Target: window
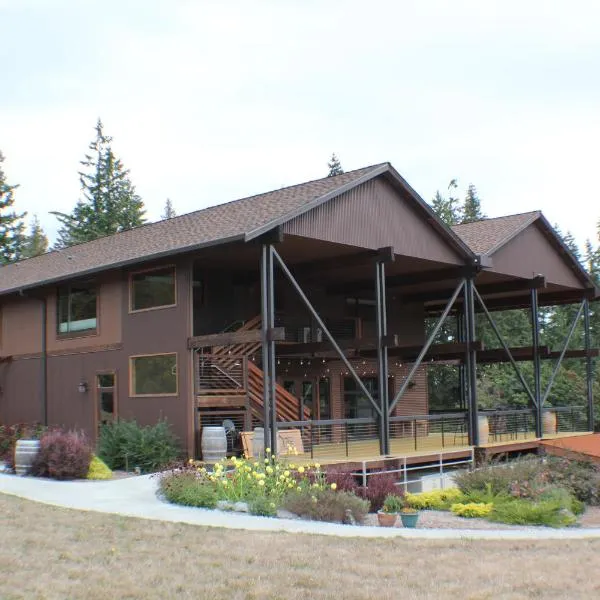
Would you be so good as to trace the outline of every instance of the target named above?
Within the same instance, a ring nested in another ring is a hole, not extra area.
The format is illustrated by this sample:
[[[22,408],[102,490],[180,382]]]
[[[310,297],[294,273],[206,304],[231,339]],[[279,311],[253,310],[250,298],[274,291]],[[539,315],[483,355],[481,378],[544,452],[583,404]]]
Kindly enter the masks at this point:
[[[175,267],[167,267],[132,274],[130,284],[130,311],[137,311],[176,305],[175,278]]]
[[[177,395],[177,353],[169,354],[147,355],[130,357],[130,396],[146,396]]]
[[[346,414],[346,418],[350,419],[357,418],[373,418],[376,414],[374,409],[369,399],[364,394],[354,379],[347,376],[344,380],[344,402]],[[363,383],[376,402],[378,398],[378,382],[377,378],[372,378],[361,378]]]
[[[97,329],[97,290],[94,285],[86,284],[66,286],[58,289],[57,333],[62,334],[66,334],[91,331]]]
[[[96,376],[97,400],[98,422],[98,426],[111,423],[115,420],[116,416],[116,380],[115,373],[103,373]]]

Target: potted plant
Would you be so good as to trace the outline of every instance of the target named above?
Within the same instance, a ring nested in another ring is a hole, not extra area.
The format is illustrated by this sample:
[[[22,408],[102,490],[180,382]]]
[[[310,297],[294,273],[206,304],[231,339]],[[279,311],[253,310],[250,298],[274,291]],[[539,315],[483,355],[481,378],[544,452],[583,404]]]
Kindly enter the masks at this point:
[[[393,527],[396,523],[398,514],[403,506],[403,502],[400,496],[393,494],[388,494],[385,499],[381,509],[377,514],[379,525],[383,527]]]
[[[404,502],[402,507],[399,512],[401,520],[403,527],[408,528],[416,528],[419,516],[419,511],[411,506]]]

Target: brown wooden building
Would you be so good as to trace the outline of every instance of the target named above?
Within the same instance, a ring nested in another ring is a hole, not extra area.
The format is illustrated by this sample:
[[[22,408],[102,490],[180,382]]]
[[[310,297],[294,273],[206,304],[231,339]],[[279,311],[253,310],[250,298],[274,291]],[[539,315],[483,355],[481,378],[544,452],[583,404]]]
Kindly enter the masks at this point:
[[[386,163],[208,208],[0,268],[0,423],[39,422],[82,428],[94,437],[100,422],[120,417],[148,424],[167,418],[191,455],[196,454],[201,425],[230,419],[241,430],[265,424],[265,442],[277,444],[277,429],[300,429],[311,453],[330,452],[332,456],[399,455],[408,450],[483,445],[475,382],[478,362],[509,361],[518,369],[519,360],[534,362],[534,384],[524,382],[532,402],[527,410],[490,414],[484,436],[502,441],[543,436],[548,414],[539,377],[540,360],[578,356],[588,365],[588,392],[574,416],[574,407],[552,407],[555,435],[569,416],[570,430],[588,430],[592,422],[591,363],[594,352],[589,343],[589,301],[597,297],[593,283],[539,212],[517,215],[447,228],[390,164]],[[486,350],[474,335],[474,313],[484,311],[493,323],[493,310],[526,306],[532,310],[532,346]],[[557,353],[539,345],[537,306],[580,302],[578,316],[586,325],[586,347]],[[464,410],[430,415],[426,369],[431,360],[459,364]],[[454,314],[459,325],[456,340],[433,344],[438,328],[426,333],[426,318],[443,321]]]

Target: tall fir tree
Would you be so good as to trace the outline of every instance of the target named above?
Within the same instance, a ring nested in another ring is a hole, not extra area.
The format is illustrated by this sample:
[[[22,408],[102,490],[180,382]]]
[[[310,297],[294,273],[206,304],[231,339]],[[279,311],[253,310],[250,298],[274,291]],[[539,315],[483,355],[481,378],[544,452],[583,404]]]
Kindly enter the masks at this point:
[[[111,147],[112,138],[104,134],[102,122],[99,118],[96,127],[96,136],[89,146],[89,152],[81,163],[83,169],[79,173],[82,195],[71,213],[53,212],[61,224],[56,246],[60,248],[92,240],[136,227],[144,223],[144,207],[141,198],[137,195],[129,177],[129,172],[115,155]]]
[[[472,183],[468,187],[466,196],[463,205],[461,223],[470,223],[484,219],[486,215],[482,212],[481,203],[476,188]]]
[[[14,191],[18,186],[8,184],[2,166],[4,159],[3,155],[0,151],[0,264],[5,264],[19,259],[21,255],[24,238],[25,225],[23,219],[27,213],[18,214],[13,210],[14,201]]]
[[[45,253],[48,249],[49,241],[42,228],[37,215],[34,215],[31,222],[29,232],[25,237],[22,250],[22,258],[31,258]]]
[[[168,197],[166,200],[163,214],[161,215],[161,219],[168,219],[172,218],[176,216],[176,212],[173,206],[172,202]]]
[[[329,172],[328,177],[339,175],[344,173],[341,163],[339,159],[335,153],[333,153],[328,164]]]
[[[456,180],[454,179],[449,182],[448,188],[449,194],[447,199],[438,191],[432,201],[431,207],[437,215],[446,225],[451,226],[458,224],[461,220],[461,212],[458,199],[453,194],[453,190],[457,187]]]

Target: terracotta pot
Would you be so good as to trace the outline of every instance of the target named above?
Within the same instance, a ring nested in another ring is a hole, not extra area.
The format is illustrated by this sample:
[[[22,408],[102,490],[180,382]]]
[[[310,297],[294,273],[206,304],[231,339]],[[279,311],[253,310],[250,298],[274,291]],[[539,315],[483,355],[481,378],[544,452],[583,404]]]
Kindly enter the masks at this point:
[[[397,518],[397,513],[386,513],[379,510],[377,514],[379,526],[384,527],[391,527],[395,526]]]

